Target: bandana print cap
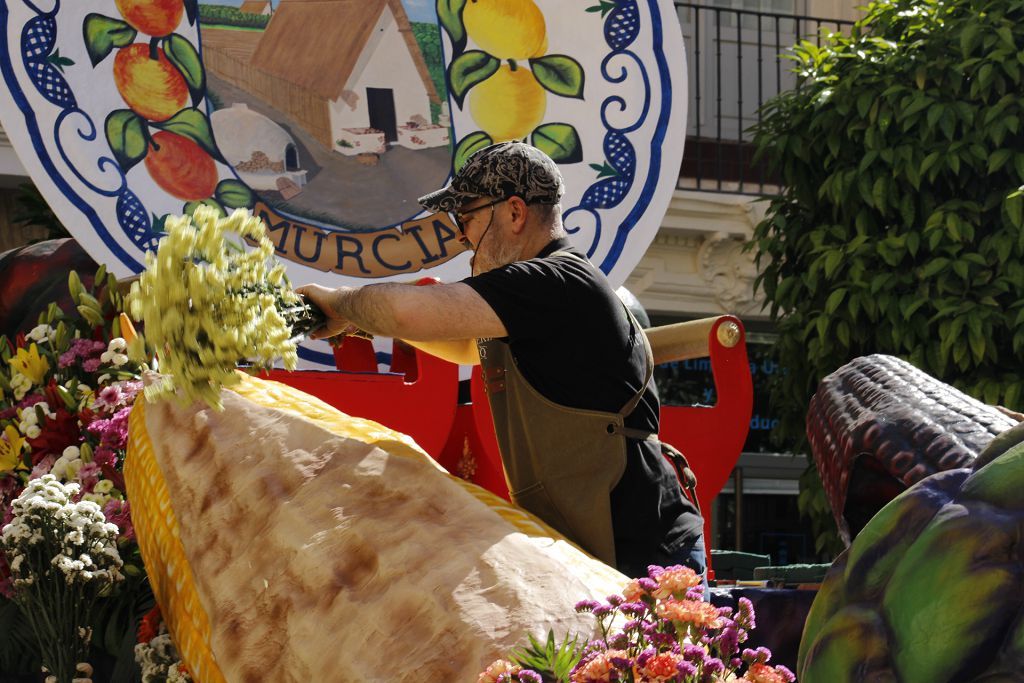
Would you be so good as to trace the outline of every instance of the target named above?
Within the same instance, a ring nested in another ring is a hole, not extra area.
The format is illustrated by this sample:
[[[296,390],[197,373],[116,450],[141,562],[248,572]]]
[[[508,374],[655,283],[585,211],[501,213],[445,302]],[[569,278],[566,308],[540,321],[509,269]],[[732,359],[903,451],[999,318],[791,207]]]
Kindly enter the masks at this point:
[[[529,204],[558,204],[564,192],[563,178],[555,163],[539,149],[521,142],[513,141],[500,143],[486,147],[472,154],[447,186],[418,199],[419,203],[429,211],[438,212],[456,211],[465,203],[480,197],[503,199],[518,196]]]

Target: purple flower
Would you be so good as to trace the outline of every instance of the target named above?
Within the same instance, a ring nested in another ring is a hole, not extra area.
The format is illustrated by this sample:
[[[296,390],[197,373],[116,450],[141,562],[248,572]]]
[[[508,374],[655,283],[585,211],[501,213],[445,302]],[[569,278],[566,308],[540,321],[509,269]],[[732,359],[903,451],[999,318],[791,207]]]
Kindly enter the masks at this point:
[[[610,614],[613,610],[612,606],[599,604],[591,610],[595,617],[602,617]]]
[[[606,596],[606,602],[613,607],[617,607],[622,604],[626,600],[620,595],[613,595]]]
[[[639,617],[645,614],[647,610],[647,606],[645,604],[638,602],[629,602],[619,605],[620,611],[625,615]]]
[[[646,592],[651,592],[657,589],[657,584],[655,580],[645,577],[643,577],[637,580],[638,585]]]
[[[686,644],[682,649],[681,653],[684,658],[690,661],[703,661],[707,653],[704,649],[698,645]]]
[[[89,373],[94,373],[101,367],[101,362],[99,358],[92,358],[87,360],[83,361],[82,365],[82,369]]]
[[[633,660],[631,657],[613,656],[608,659],[616,668],[623,670],[631,669],[633,665]]]
[[[742,659],[749,664],[758,663],[765,663],[771,659],[771,653],[769,649],[765,647],[759,647],[755,649],[748,648],[743,650],[742,655]]]
[[[703,663],[703,669],[705,674],[718,674],[725,671],[725,665],[720,659],[713,657],[706,657]]]
[[[716,641],[719,651],[726,656],[732,656],[739,650],[739,633],[736,627],[730,624],[722,630]]]
[[[656,650],[652,648],[647,648],[637,656],[636,661],[636,665],[641,668],[656,654]]]
[[[697,672],[697,668],[691,663],[687,661],[682,661],[677,664],[677,670],[681,676],[686,677],[696,676]]]
[[[518,679],[520,683],[543,683],[543,679],[541,675],[529,669],[523,669],[518,674]]]
[[[575,605],[575,611],[579,613],[587,612],[591,612],[601,605],[596,600],[580,600]]]
[[[750,630],[756,628],[754,608],[752,603],[747,597],[740,597],[738,601],[738,613],[736,619],[739,624],[746,630]]]
[[[786,667],[781,665],[775,665],[775,671],[781,675],[785,679],[787,683],[794,683],[796,680],[795,674]]]

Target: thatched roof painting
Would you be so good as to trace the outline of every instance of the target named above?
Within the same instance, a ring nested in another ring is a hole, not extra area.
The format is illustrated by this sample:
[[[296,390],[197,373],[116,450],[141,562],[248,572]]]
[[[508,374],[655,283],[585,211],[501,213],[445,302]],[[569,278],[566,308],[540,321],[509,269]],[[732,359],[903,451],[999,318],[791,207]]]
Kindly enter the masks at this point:
[[[245,0],[239,7],[239,12],[260,15],[269,14],[271,9],[269,0]]]
[[[389,7],[395,18],[400,32],[411,53],[431,102],[440,102],[407,16],[400,0],[281,0],[252,58],[252,65],[268,73],[308,89],[329,100],[336,100],[342,93],[385,7]]]

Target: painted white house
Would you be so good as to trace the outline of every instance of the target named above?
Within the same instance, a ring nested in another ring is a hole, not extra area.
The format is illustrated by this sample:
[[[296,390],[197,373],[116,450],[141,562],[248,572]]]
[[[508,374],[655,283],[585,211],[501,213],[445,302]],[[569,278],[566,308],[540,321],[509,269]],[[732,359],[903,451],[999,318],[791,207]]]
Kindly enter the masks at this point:
[[[282,0],[269,26],[252,56],[252,66],[274,77],[301,87],[326,103],[331,148],[343,154],[383,153],[391,143],[417,148],[440,146],[448,144],[448,128],[431,124],[431,102],[441,103],[400,0],[326,0],[314,3],[295,0]]]

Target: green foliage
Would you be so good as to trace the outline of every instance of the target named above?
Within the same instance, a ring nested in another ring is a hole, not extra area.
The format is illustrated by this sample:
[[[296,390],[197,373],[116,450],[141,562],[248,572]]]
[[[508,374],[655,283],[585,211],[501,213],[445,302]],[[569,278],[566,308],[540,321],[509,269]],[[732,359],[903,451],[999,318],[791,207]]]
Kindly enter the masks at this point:
[[[805,41],[793,48],[799,86],[767,103],[754,130],[758,153],[775,166],[785,190],[773,201],[752,242],[762,274],[758,278],[779,333],[777,353],[787,371],[773,391],[784,439],[802,438],[804,411],[819,380],[856,356],[877,352],[896,355],[984,401],[1020,408],[1024,341],[1024,145],[1022,83],[1024,64],[1024,0],[882,0],[870,3],[849,36],[830,36],[821,46]]]
[[[271,19],[271,15],[259,15],[240,11],[237,7],[222,5],[199,4],[199,19],[201,24],[264,29]]]
[[[418,44],[438,96],[441,101],[445,101],[447,96],[445,72],[445,68],[441,51],[441,40],[438,26],[431,23],[411,22],[412,32]],[[440,106],[431,102],[432,122],[436,124],[440,113]]]
[[[577,636],[570,639],[567,635],[560,644],[556,643],[553,632],[549,630],[546,642],[540,642],[533,634],[529,634],[529,645],[512,652],[511,659],[524,668],[532,670],[540,674],[546,683],[568,683],[571,670],[579,662],[582,652],[582,645],[578,643]]]

